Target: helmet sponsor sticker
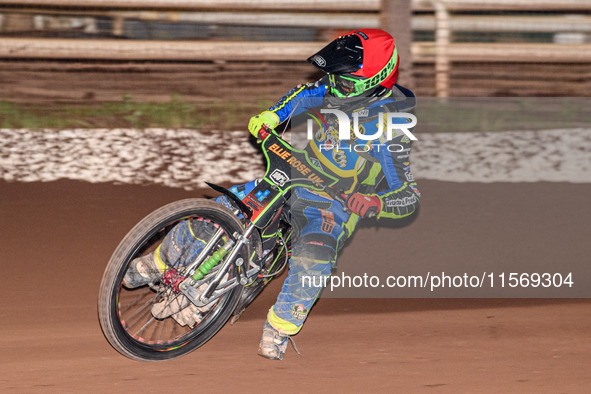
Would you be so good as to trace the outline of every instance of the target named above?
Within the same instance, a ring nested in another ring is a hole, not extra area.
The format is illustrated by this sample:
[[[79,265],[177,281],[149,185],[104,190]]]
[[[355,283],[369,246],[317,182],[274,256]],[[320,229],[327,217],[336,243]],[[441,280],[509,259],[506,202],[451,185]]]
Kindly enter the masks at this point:
[[[326,65],[326,61],[323,57],[319,55],[315,55],[311,60],[316,63],[319,67],[325,67]]]
[[[357,34],[365,40],[368,40],[369,38],[364,32],[360,31],[356,31],[353,33]]]

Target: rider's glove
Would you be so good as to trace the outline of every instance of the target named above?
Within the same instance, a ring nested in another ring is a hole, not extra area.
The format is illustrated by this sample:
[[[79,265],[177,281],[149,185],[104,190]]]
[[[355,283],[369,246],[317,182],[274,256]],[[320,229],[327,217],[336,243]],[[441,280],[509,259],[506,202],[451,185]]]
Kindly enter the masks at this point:
[[[375,216],[381,211],[382,205],[380,198],[376,194],[369,195],[358,193],[354,193],[348,197],[347,202],[347,208],[358,215],[362,218],[366,218],[368,217]]]
[[[258,138],[258,134],[260,129],[265,125],[273,129],[279,124],[279,116],[273,112],[269,111],[265,111],[260,114],[255,116],[250,119],[248,127],[249,130],[252,135]]]

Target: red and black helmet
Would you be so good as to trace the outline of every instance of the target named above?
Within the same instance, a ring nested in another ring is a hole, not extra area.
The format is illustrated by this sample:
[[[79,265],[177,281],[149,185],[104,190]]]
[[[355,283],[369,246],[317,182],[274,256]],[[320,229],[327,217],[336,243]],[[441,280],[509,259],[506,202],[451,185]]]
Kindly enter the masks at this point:
[[[308,59],[308,61],[329,75],[332,93],[340,97],[358,96],[379,86],[391,89],[396,82],[398,73],[399,58],[394,40],[390,34],[380,29],[362,29],[351,31],[339,37]]]

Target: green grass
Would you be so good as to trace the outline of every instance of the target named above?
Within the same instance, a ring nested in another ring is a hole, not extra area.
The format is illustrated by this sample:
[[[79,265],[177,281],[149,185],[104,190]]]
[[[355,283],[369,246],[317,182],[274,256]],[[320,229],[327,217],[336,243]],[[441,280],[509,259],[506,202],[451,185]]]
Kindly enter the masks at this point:
[[[247,102],[214,100],[201,103],[188,102],[173,96],[167,102],[138,102],[130,95],[124,95],[120,102],[82,103],[26,104],[0,101],[0,128],[54,129],[75,128],[197,128],[203,130],[246,130],[249,118],[274,104],[272,100],[264,98]],[[420,98],[415,112],[418,120],[417,132],[454,132],[556,129],[560,128],[591,127],[591,98],[529,98],[453,99]]]
[[[4,128],[53,129],[76,128],[148,128],[152,127],[216,129],[225,128],[246,128],[249,118],[267,108],[273,103],[269,100],[260,100],[250,103],[244,103],[221,101],[211,101],[206,104],[194,103],[183,101],[174,95],[168,102],[142,102],[134,101],[131,95],[124,95],[121,101],[96,103],[54,103],[50,105],[44,104],[25,104],[0,101],[0,127]]]

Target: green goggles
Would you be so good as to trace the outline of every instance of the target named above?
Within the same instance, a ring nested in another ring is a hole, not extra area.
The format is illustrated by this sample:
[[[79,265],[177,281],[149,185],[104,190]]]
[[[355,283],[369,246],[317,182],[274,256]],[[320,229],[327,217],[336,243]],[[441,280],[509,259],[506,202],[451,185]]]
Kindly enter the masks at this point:
[[[377,86],[387,78],[394,70],[397,64],[398,56],[396,48],[395,48],[392,56],[388,63],[375,76],[368,78],[351,74],[329,74],[329,83],[331,87],[331,92],[338,97],[348,97],[357,96]]]
[[[332,93],[339,97],[343,97],[356,96],[363,92],[363,82],[368,78],[356,76],[351,74],[342,74],[338,75],[330,74],[329,77],[329,83],[332,89]]]

